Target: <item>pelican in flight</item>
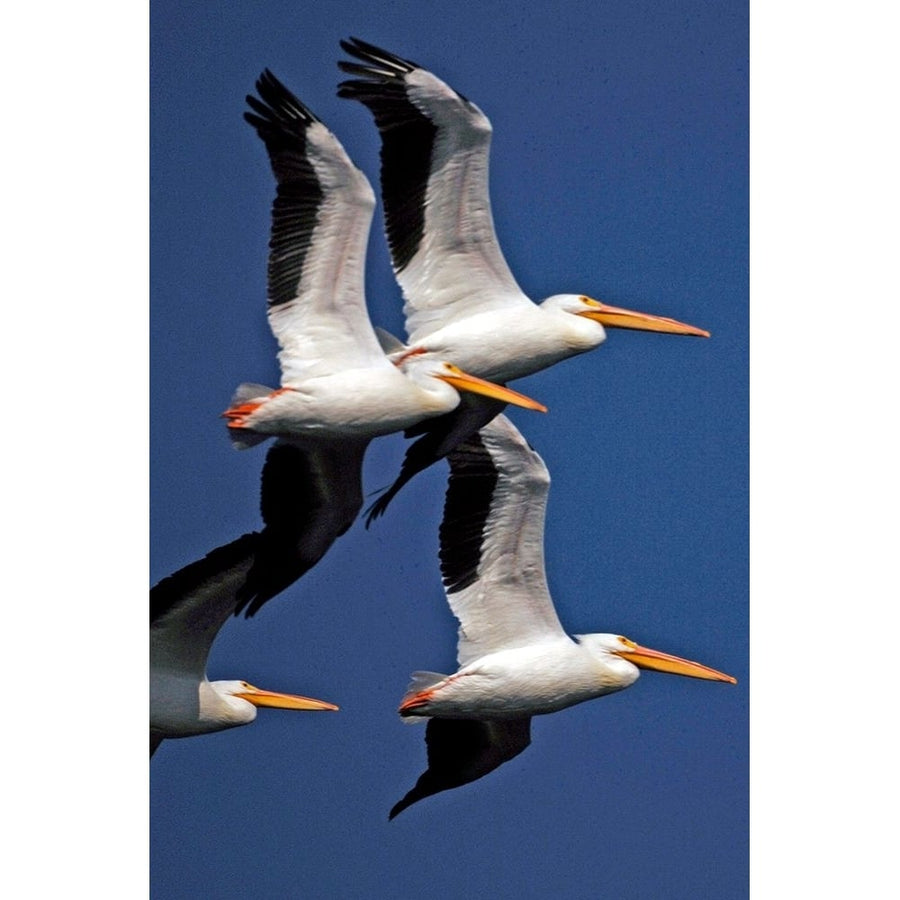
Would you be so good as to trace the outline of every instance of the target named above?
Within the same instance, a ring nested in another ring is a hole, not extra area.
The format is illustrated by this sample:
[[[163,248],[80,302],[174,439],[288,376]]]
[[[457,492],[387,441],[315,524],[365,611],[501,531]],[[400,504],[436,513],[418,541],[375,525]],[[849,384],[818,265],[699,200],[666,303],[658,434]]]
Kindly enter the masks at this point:
[[[206,674],[207,660],[212,644],[225,621],[234,613],[239,589],[243,584],[254,560],[261,535],[252,531],[160,581],[150,592],[150,756],[164,739],[199,735],[247,724],[256,718],[258,706],[297,710],[338,710],[334,704],[301,696],[263,690],[244,681],[209,681]]]
[[[340,43],[344,51],[362,62],[339,61],[341,70],[355,77],[340,84],[337,94],[363,103],[371,111],[381,136],[381,192],[393,268],[403,293],[409,345],[449,360],[477,375],[501,383],[535,373],[562,360],[598,347],[605,339],[605,326],[709,337],[708,331],[670,319],[611,306],[581,294],[557,294],[536,305],[519,287],[502,254],[493,226],[488,187],[488,164],[492,125],[480,109],[421,66],[355,38]],[[498,401],[467,396],[454,411],[407,430],[407,437],[422,436],[409,447],[399,477],[370,508],[367,523],[381,514],[404,484],[494,417],[504,406]]]
[[[266,69],[255,84],[259,97],[246,96],[251,110],[243,115],[265,144],[278,187],[273,205],[268,264],[268,321],[280,347],[281,386],[277,390],[258,384],[241,384],[224,415],[233,444],[240,450],[274,436],[278,439],[268,455],[263,474],[261,506],[265,525],[256,559],[239,594],[238,610],[250,615],[318,562],[334,541],[350,527],[362,506],[361,468],[365,449],[372,438],[399,431],[455,408],[460,400],[459,391],[474,392],[501,403],[511,403],[543,411],[547,408],[523,395],[469,374],[435,355],[411,348],[388,360],[368,317],[364,289],[365,253],[375,202],[371,185],[323,123]]]
[[[402,717],[429,717],[426,733],[428,767],[415,786],[391,810],[390,819],[422,798],[475,780],[521,753],[530,743],[530,717],[549,713],[629,687],[637,680],[641,668],[730,683],[737,679],[704,665],[642,646],[617,634],[567,635],[560,623],[547,587],[543,553],[543,527],[550,480],[546,465],[507,418],[501,414],[449,454],[450,474],[440,532],[440,557],[442,577],[449,605],[459,622],[457,673],[447,676],[430,672],[416,672],[398,711]]]

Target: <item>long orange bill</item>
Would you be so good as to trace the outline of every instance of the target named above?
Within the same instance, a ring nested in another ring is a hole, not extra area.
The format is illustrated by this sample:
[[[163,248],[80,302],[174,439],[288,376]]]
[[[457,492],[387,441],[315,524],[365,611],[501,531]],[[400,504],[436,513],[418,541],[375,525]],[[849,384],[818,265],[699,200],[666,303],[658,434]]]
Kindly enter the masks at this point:
[[[711,336],[708,331],[668,318],[616,307],[588,298],[582,298],[589,308],[579,312],[578,314],[595,320],[607,327],[612,327],[707,337]]]
[[[617,650],[618,655],[628,660],[638,667],[709,680],[721,681],[736,684],[738,679],[701,664],[648,648],[639,645],[629,641],[629,649]]]
[[[249,685],[247,691],[235,694],[258,707],[268,707],[297,710],[323,710],[336,711],[340,707],[327,702],[298,695],[286,694],[263,690]]]
[[[520,393],[503,386],[477,377],[464,372],[452,364],[444,364],[444,372],[436,376],[459,390],[465,390],[525,408],[542,412],[547,412],[547,407],[540,403]]]

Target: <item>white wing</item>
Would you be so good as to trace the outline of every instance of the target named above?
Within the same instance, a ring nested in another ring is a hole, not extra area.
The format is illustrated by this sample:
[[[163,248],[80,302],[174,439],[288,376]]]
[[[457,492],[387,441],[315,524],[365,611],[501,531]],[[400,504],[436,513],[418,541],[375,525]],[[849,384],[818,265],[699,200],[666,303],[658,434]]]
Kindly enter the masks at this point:
[[[441,570],[449,604],[459,623],[458,661],[461,667],[486,654],[565,635],[548,590],[544,568],[543,529],[550,478],[544,462],[506,417],[501,414],[449,455],[450,475],[440,531]]]
[[[381,191],[394,270],[404,294],[407,328],[410,344],[454,321],[485,311],[531,303],[518,286],[501,252],[493,226],[488,187],[488,173],[491,124],[482,111],[432,74],[415,64],[357,39],[340,43],[344,50],[367,64],[340,61],[341,70],[361,78],[341,83],[338,95],[358,100],[371,109],[382,139]]]
[[[281,349],[282,385],[293,385],[318,374],[327,374],[339,369],[388,364],[373,331],[365,303],[364,280],[365,252],[376,198],[367,179],[352,163],[337,138],[267,70],[255,84],[261,100],[249,95],[246,100],[254,112],[243,115],[264,141],[278,185],[273,207],[268,270],[268,317]]]
[[[223,624],[236,610],[238,594],[255,559],[260,534],[252,532],[210,552],[207,556],[186,566],[159,582],[150,592],[150,651],[151,669],[161,669],[192,675],[199,683],[205,676],[207,659],[211,646]]]

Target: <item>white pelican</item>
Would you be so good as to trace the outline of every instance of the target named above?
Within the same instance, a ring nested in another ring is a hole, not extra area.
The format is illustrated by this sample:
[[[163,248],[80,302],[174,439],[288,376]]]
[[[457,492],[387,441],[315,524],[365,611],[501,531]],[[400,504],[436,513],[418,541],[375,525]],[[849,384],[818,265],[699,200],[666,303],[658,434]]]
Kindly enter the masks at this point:
[[[543,406],[516,392],[469,375],[433,354],[406,352],[393,362],[385,356],[367,314],[364,287],[365,251],[376,198],[367,179],[351,162],[337,138],[266,69],[255,85],[260,97],[246,96],[252,110],[243,116],[264,141],[278,186],[273,206],[268,267],[268,320],[280,347],[281,387],[277,390],[256,384],[241,384],[225,416],[234,445],[242,449],[273,436],[280,438],[268,457],[263,478],[262,511],[265,525],[258,557],[239,596],[238,612],[246,608],[248,617],[317,562],[335,540],[349,528],[362,506],[361,465],[367,442],[450,410],[459,403],[459,391],[472,391],[500,401],[545,411]],[[267,489],[267,481],[290,482],[290,491]]]
[[[448,455],[451,469],[440,532],[441,572],[450,608],[459,621],[458,652],[459,671],[450,676],[417,671],[398,711],[405,717],[430,717],[426,733],[428,768],[411,791],[391,809],[390,818],[426,796],[476,780],[524,750],[530,742],[530,720],[533,715],[549,713],[626,688],[639,677],[639,667],[734,684],[737,679],[706,666],[641,646],[618,634],[567,635],[560,623],[547,587],[543,553],[543,528],[550,477],[542,460],[505,416],[500,415]]]
[[[431,352],[485,378],[503,383],[532,373],[597,347],[605,338],[605,326],[709,337],[709,332],[671,319],[614,307],[580,294],[555,294],[536,306],[522,291],[506,263],[495,234],[488,190],[488,168],[491,124],[479,108],[417,64],[355,38],[340,44],[345,51],[363,62],[339,61],[342,71],[358,77],[340,84],[338,96],[358,100],[371,110],[381,137],[381,192],[394,271],[403,293],[409,345]],[[408,431],[407,436],[425,435],[408,449],[399,477],[371,508],[367,523],[384,512],[391,499],[412,476],[443,456],[469,434],[474,433],[503,408],[499,403],[466,396],[454,412]]]
[[[259,533],[253,532],[214,550],[202,559],[190,564],[159,582],[150,592],[150,753],[151,757],[163,739],[199,735],[251,723],[257,716],[256,708],[262,706],[299,710],[338,710],[334,704],[301,696],[263,690],[243,681],[208,681],[206,674],[207,661],[211,646],[223,624],[235,611],[238,593],[252,565],[259,542]]]

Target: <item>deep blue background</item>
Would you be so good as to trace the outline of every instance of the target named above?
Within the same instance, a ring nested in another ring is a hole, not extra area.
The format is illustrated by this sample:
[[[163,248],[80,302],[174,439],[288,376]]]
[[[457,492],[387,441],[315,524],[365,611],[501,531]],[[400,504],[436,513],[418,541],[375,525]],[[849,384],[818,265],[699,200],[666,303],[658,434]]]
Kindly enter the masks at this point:
[[[568,898],[733,898],[747,895],[748,522],[747,9],[742,3],[249,3],[216,6],[155,1],[151,8],[151,577],[154,581],[258,524],[258,481],[264,450],[232,451],[219,416],[240,380],[277,383],[276,349],[265,319],[265,262],[273,184],[263,147],[241,117],[244,96],[267,66],[328,124],[374,183],[379,142],[368,110],[335,96],[339,38],[356,35],[428,66],[480,106],[495,124],[491,181],[496,226],[511,268],[532,298],[569,290],[687,321],[711,330],[710,341],[614,331],[600,350],[515,384],[551,407],[548,416],[518,410],[511,416],[548,463],[553,480],[546,533],[549,578],[561,619],[570,632],[613,631],[735,674],[737,687],[648,673],[629,691],[534,721],[532,745],[523,755],[475,784],[425,800],[388,825],[387,812],[424,768],[424,731],[403,725],[394,712],[412,669],[454,670],[456,627],[443,600],[435,552],[446,470],[440,465],[415,480],[369,533],[359,523],[309,575],[248,622],[230,622],[214,648],[209,673],[339,702],[338,715],[293,715],[265,710],[251,727],[163,745],[151,765],[151,879],[154,898],[547,896],[552,891]],[[376,215],[369,259],[368,304],[374,323],[402,332],[401,305]],[[393,437],[373,444],[365,470],[368,491],[386,485],[397,471],[405,442]]]

